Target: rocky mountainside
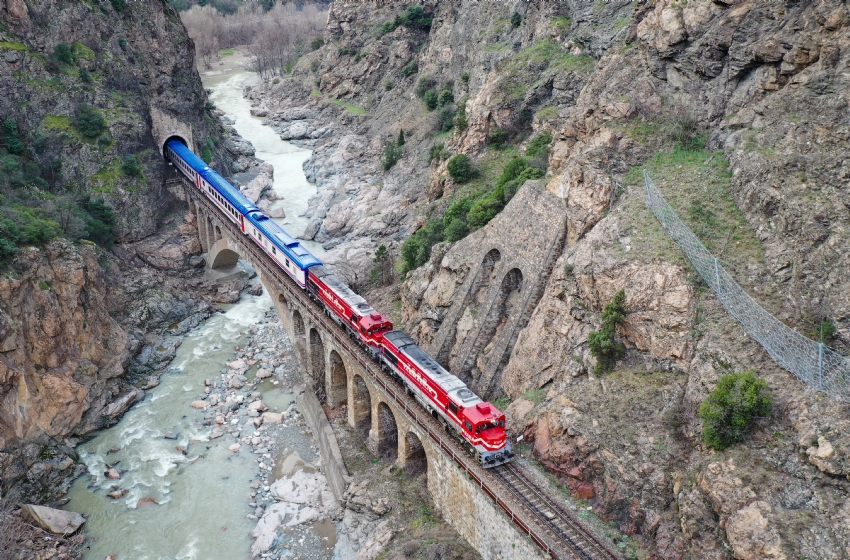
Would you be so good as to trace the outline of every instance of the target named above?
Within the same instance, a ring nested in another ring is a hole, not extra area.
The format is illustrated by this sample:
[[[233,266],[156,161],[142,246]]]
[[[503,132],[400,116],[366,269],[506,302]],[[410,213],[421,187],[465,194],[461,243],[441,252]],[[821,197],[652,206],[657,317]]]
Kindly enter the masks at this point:
[[[224,171],[243,170],[254,164],[253,148],[220,123],[209,104],[194,66],[193,47],[173,8],[158,0],[135,2],[65,2],[8,0],[0,3],[0,120],[4,124],[0,152],[4,172],[0,182],[0,239],[2,250],[0,281],[0,492],[5,497],[12,488],[17,499],[44,503],[62,495],[76,470],[74,447],[84,435],[113,422],[159,380],[155,374],[173,358],[181,336],[215,311],[215,303],[238,299],[238,285],[210,286],[201,279],[201,250],[194,219],[178,196],[165,188],[166,167],[152,133],[157,120],[176,119],[191,127],[196,145]],[[115,212],[114,239],[99,240],[101,246],[81,238],[91,233],[81,226],[79,200],[97,200]],[[138,165],[124,165],[127,155]]]
[[[378,302],[401,298],[396,317],[431,352],[488,398],[504,398],[514,432],[532,445],[524,449],[577,498],[630,537],[621,542],[631,555],[662,558],[850,558],[847,406],[802,384],[747,337],[703,283],[646,206],[641,171],[645,168],[676,210],[742,286],[764,307],[808,337],[820,338],[848,353],[847,206],[848,85],[850,12],[844,2],[816,2],[492,3],[456,1],[422,3],[422,15],[391,2],[335,2],[331,8],[325,46],[303,57],[290,76],[245,91],[271,127],[315,149],[305,168],[319,187],[306,237],[318,239],[366,278],[378,242],[398,251],[414,231],[419,242],[405,284],[373,293]],[[717,453],[702,443],[698,407],[723,374],[753,368],[768,382],[774,398],[773,412],[747,442]],[[473,204],[501,188],[510,161],[525,154],[528,166],[536,165],[529,149],[545,132],[552,136],[543,182],[528,182],[484,228],[468,214],[471,236],[447,239],[452,214],[465,197]],[[622,288],[628,313],[617,334],[628,350],[613,373],[597,374],[587,339],[600,326],[602,310]],[[531,271],[521,262],[514,242],[532,234],[553,256]],[[454,180],[446,163],[457,153],[471,156],[479,174],[466,184]],[[565,216],[528,222],[529,200],[553,197],[543,217]],[[390,145],[401,149],[397,164],[389,164]]]

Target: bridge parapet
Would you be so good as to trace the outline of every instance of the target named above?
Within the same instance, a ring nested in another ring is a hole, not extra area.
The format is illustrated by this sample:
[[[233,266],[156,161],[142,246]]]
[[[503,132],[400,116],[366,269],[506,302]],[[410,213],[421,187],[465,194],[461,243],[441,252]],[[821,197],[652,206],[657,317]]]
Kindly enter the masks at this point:
[[[485,559],[518,560],[572,557],[521,502],[509,493],[492,473],[480,467],[471,454],[375,363],[299,288],[260,249],[254,245],[192,185],[186,182],[185,186],[191,210],[196,213],[202,244],[207,252],[208,266],[212,266],[224,251],[230,251],[242,257],[254,268],[274,303],[291,340],[309,388],[317,393],[299,396],[298,402],[319,442],[325,471],[336,498],[342,499],[350,479],[321,404],[348,404],[348,425],[368,433],[368,448],[404,468],[426,472],[428,490],[442,515]]]

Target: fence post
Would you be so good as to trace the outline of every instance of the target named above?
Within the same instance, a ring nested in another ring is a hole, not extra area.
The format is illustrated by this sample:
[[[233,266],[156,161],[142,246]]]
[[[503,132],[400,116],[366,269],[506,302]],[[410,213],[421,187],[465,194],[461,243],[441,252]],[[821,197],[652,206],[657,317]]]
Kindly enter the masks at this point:
[[[722,292],[721,281],[720,283],[719,266],[718,259],[714,257],[714,264],[718,296]]]
[[[818,366],[818,386],[819,390],[823,391],[823,357],[824,345],[821,341],[818,346],[819,347]]]

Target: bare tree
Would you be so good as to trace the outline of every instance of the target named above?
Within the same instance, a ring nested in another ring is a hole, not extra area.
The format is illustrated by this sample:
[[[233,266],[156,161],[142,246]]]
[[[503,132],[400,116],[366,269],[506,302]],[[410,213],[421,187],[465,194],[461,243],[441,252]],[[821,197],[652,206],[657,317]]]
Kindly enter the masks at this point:
[[[264,79],[288,72],[300,56],[306,52],[306,47],[314,38],[322,36],[327,13],[314,4],[307,4],[300,7],[293,2],[277,2],[267,12],[259,2],[245,2],[233,15],[223,15],[211,6],[194,6],[180,15],[190,35],[195,42],[197,58],[209,66],[218,49],[245,45],[253,59],[255,69]]]

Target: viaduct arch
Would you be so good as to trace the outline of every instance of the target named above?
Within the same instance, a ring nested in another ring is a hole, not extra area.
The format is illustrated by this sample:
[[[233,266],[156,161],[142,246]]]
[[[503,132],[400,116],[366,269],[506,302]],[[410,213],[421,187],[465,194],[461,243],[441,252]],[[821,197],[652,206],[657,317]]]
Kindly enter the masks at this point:
[[[447,453],[446,434],[439,425],[397,385],[378,377],[380,370],[297,288],[280,271],[268,266],[268,259],[191,185],[184,182],[190,208],[196,215],[201,245],[206,254],[207,267],[214,268],[243,258],[251,264],[271,298],[292,341],[297,359],[316,388],[317,396],[305,390],[304,399],[310,410],[302,410],[310,423],[311,416],[317,421],[311,426],[322,451],[324,472],[337,498],[342,500],[349,479],[338,448],[327,450],[327,434],[332,432],[319,401],[331,406],[347,405],[347,423],[365,437],[371,453],[392,462],[411,475],[421,477],[443,518],[488,560],[498,558],[516,560],[545,558],[540,548],[528,536],[528,521],[518,526],[514,521],[515,514],[504,515],[505,505],[497,506],[491,494],[485,494],[477,476],[485,474],[473,460],[459,469],[457,457],[467,453],[458,447],[457,452]],[[310,399],[316,406],[309,407]]]

